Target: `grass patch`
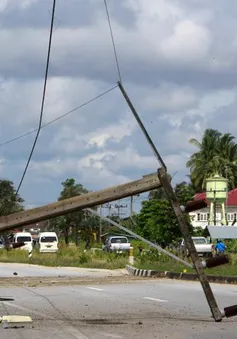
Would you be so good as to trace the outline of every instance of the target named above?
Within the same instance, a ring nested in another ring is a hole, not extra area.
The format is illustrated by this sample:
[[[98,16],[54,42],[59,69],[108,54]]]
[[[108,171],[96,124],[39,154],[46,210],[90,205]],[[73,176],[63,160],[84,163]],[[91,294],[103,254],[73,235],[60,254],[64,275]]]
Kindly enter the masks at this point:
[[[175,261],[175,260],[167,258],[167,257],[161,254],[156,260],[149,260],[149,258],[146,262],[140,255],[140,257],[135,265],[137,268],[153,270],[162,271],[169,271],[181,273],[185,271],[191,273],[196,273],[195,269],[190,268],[185,266],[180,263]],[[225,276],[237,276],[237,254],[230,254],[230,263],[225,265],[220,266],[215,268],[207,269],[205,269],[206,274]],[[159,259],[160,256],[160,261]]]
[[[100,251],[96,251],[94,252],[90,250],[84,252],[83,248],[70,247],[68,248],[60,248],[57,253],[40,253],[34,249],[32,258],[28,258],[28,252],[23,250],[11,250],[13,251],[0,250],[0,262],[9,263],[22,263],[40,265],[54,267],[77,267],[92,268],[111,269],[115,269],[124,268],[128,261],[128,254],[123,254],[107,253]]]

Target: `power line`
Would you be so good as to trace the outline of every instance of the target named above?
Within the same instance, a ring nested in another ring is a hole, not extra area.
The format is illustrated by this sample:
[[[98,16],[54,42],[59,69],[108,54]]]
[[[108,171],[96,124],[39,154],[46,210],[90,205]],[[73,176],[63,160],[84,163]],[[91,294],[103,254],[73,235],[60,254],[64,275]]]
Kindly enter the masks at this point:
[[[122,84],[122,80],[120,68],[118,58],[116,47],[115,41],[114,37],[111,23],[110,16],[107,3],[107,0],[104,0],[104,3],[106,11],[110,32],[113,48],[116,64],[119,78],[119,79]]]
[[[47,123],[41,125],[41,129],[42,129],[65,117],[80,109],[94,101],[107,94],[119,86],[116,85],[96,96],[80,105],[65,113],[59,116],[52,120]],[[39,129],[37,128],[31,131],[20,135],[16,137],[4,142],[0,144],[0,148],[1,147],[8,144],[18,140],[35,132]]]
[[[50,58],[52,41],[54,23],[54,19],[56,3],[56,0],[53,0],[52,11],[49,39],[47,57],[45,75],[44,83],[42,100],[40,113],[39,124],[34,142],[30,153],[24,170],[19,184],[17,189],[16,192],[17,195],[19,191],[24,179],[31,160],[34,151],[39,135],[41,128],[43,115],[44,109],[45,98],[47,83],[48,78],[48,74]]]

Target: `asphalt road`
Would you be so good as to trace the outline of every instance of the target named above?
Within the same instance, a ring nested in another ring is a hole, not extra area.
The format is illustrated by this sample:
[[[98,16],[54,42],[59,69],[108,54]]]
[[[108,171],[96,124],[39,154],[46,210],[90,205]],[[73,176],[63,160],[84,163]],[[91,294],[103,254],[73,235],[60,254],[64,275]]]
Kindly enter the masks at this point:
[[[119,276],[123,275],[124,270],[116,270],[96,269],[65,267],[47,267],[35,265],[11,263],[0,263],[0,277],[12,277],[15,271],[19,277],[58,277],[58,276],[62,277],[66,276],[75,277],[91,277],[95,276],[98,277],[115,276]]]
[[[40,287],[30,288],[26,287],[0,288],[1,296],[15,295],[15,302],[0,302],[0,315],[10,314],[29,315],[33,320],[33,324],[26,324],[25,328],[7,329],[0,328],[0,339],[16,339],[20,338],[29,339],[50,338],[73,339],[132,338],[151,339],[157,338],[194,339],[203,339],[236,338],[236,318],[223,319],[222,323],[215,323],[211,317],[209,309],[199,283],[193,282],[182,282],[167,280],[153,280],[132,281],[121,283],[72,286],[56,287]],[[237,303],[237,286],[222,285],[212,284],[220,308]]]

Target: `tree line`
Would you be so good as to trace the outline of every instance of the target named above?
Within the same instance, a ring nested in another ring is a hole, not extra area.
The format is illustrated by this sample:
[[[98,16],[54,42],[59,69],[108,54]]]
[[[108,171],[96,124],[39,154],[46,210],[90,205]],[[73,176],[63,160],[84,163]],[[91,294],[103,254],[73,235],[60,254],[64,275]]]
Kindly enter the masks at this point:
[[[176,194],[181,204],[185,204],[188,201],[192,200],[196,193],[205,190],[205,179],[218,173],[228,179],[229,190],[237,187],[237,145],[235,142],[235,137],[229,133],[223,134],[217,130],[211,129],[206,129],[200,142],[194,138],[189,141],[197,150],[190,157],[186,165],[190,172],[187,176],[188,180],[177,184],[174,188]],[[161,187],[160,189],[149,192],[148,200],[142,202],[141,211],[132,218],[122,221],[125,226],[132,229],[146,238],[157,242],[161,241],[166,244],[170,243],[180,236],[178,225],[170,203],[167,199],[164,191]],[[53,219],[48,222],[48,228],[54,230],[63,235],[66,245],[73,239],[77,246],[79,243],[79,239],[89,242],[95,241],[100,241],[99,232],[101,225],[103,230],[112,232],[115,229],[109,225],[98,217],[90,214],[84,211],[78,211],[59,217]],[[24,209],[24,200],[16,193],[13,182],[6,180],[0,180],[0,212],[2,216],[20,211]],[[74,178],[67,178],[62,184],[62,189],[58,197],[58,201],[83,194],[90,192],[81,184],[76,182]],[[192,232],[190,221],[187,215],[187,221]],[[116,217],[112,217],[116,221]]]

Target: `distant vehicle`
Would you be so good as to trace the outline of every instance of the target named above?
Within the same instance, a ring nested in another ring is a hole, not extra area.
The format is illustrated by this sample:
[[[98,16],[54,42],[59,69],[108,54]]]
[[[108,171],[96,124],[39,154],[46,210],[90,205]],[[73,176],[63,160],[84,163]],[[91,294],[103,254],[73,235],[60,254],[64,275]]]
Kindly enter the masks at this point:
[[[5,244],[3,239],[1,237],[0,240],[0,249],[4,249],[5,248]]]
[[[129,242],[127,237],[123,236],[110,236],[105,242],[105,243],[102,248],[105,251],[110,252],[114,252],[121,253],[125,251],[129,251],[130,247],[130,242]]]
[[[39,252],[50,252],[50,253],[59,251],[58,250],[58,238],[56,233],[54,232],[41,232],[38,237],[36,246],[39,248]]]
[[[192,239],[194,243],[194,245],[199,256],[205,256],[212,257],[214,248],[213,244],[209,243],[205,237],[192,237]],[[188,250],[187,250],[185,245],[184,240],[182,240],[181,245],[181,250],[183,255],[188,255]]]
[[[33,250],[33,240],[31,234],[32,233],[26,232],[18,232],[14,234],[13,239],[13,243],[25,243],[25,245],[21,247],[20,248],[20,249],[27,250],[30,252]]]

